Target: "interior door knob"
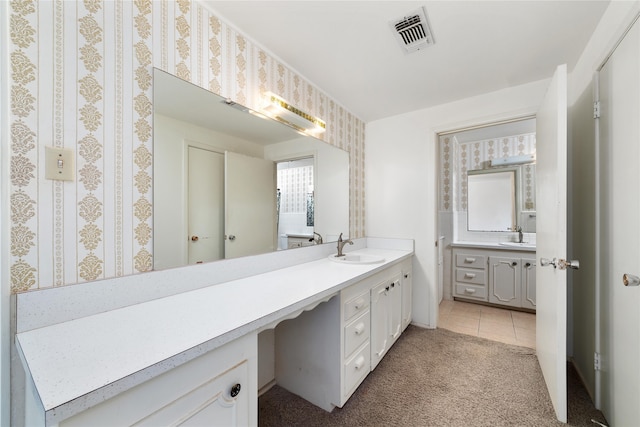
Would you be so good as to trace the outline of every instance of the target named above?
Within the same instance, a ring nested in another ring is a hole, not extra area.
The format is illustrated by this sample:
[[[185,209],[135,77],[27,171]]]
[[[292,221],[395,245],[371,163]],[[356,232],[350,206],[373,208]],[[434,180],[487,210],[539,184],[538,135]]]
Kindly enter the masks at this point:
[[[543,267],[550,266],[554,266],[552,267],[556,268],[556,258],[554,258],[551,260],[550,260],[546,258],[540,258],[540,265]]]
[[[197,242],[199,239],[199,237],[195,235],[194,234],[191,238],[191,239],[193,242]]]
[[[564,270],[568,268],[573,269],[579,269],[580,265],[578,260],[569,260],[559,259],[558,262],[558,267],[560,270]]]
[[[624,273],[626,274],[623,274],[623,284],[626,286],[636,286],[640,285],[640,277],[634,275],[628,274]]]

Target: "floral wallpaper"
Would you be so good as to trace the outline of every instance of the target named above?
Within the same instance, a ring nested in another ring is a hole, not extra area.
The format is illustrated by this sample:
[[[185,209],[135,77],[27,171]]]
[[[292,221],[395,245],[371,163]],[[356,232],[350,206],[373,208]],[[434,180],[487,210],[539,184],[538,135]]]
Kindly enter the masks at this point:
[[[350,236],[364,237],[364,123],[329,97],[195,1],[187,0],[103,0],[63,1],[11,0],[8,32],[10,63],[10,131],[11,288],[13,293],[150,271],[153,264],[152,172],[153,149],[152,120],[152,68],[157,67],[249,107],[257,108],[262,92],[271,91],[327,122],[325,141],[350,152]],[[44,180],[44,150],[46,146],[72,149],[75,157],[75,179],[71,181]]]
[[[467,171],[472,170],[483,169],[487,161],[503,157],[531,154],[536,152],[536,140],[535,133],[518,135],[461,143],[456,140],[455,136],[441,136],[439,142],[440,159],[439,198],[439,210],[444,212],[467,211]],[[523,195],[522,210],[535,210],[535,165],[522,165],[521,191]]]

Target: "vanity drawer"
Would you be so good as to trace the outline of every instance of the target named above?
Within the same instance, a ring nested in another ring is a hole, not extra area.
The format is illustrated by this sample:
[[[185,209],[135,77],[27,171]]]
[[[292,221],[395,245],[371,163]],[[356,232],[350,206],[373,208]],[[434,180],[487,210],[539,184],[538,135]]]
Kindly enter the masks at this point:
[[[370,336],[370,313],[367,309],[367,311],[350,323],[344,328],[344,333],[345,345],[344,356],[347,357],[360,346],[368,340]]]
[[[460,269],[456,269],[456,281],[459,282],[475,284],[484,285],[486,284],[486,280],[485,271],[483,270]]]
[[[456,255],[456,266],[459,267],[475,268],[484,269],[486,266],[486,256],[482,255],[470,254],[466,254],[462,253]]]
[[[355,297],[348,301],[344,305],[344,321],[348,320],[354,316],[364,312],[368,309],[369,305],[369,292],[365,292],[356,297]]]
[[[480,286],[472,284],[466,284],[456,283],[454,288],[455,292],[455,296],[480,300],[485,301],[487,300],[487,286]]]
[[[370,368],[370,346],[368,342],[364,347],[359,350],[356,354],[345,362],[344,367],[344,395],[345,401],[360,384],[369,372]]]

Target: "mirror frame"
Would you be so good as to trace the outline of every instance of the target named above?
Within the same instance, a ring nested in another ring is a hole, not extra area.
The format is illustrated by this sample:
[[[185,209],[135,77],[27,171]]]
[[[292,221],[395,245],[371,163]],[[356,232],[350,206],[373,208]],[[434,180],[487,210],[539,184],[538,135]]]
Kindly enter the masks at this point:
[[[521,194],[519,190],[521,179],[521,171],[519,166],[509,166],[496,168],[472,170],[467,171],[467,230],[473,232],[498,232],[513,231],[518,225],[522,209]],[[471,199],[470,190],[471,186],[469,180],[472,176],[483,176],[500,173],[512,173],[511,188],[511,225],[504,229],[486,229],[491,227],[475,228],[471,229],[472,215]]]

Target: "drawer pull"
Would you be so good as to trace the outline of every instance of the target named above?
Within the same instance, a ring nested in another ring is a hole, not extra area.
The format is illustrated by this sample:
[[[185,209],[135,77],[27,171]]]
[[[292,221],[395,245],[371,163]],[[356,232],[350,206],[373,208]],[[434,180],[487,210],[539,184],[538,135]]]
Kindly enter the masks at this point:
[[[476,276],[476,274],[474,273],[465,273],[464,277],[470,279],[475,278]]]
[[[364,331],[365,327],[364,323],[359,323],[354,329],[355,334],[358,335],[362,334]]]
[[[468,257],[466,258],[465,259],[465,263],[474,263],[476,260],[477,259],[472,257]]]
[[[357,310],[361,309],[364,305],[365,302],[364,299],[360,298],[354,304],[355,309]]]
[[[365,359],[362,355],[355,361],[354,366],[356,370],[360,370],[364,365]]]
[[[241,385],[239,383],[232,386],[232,388],[230,390],[230,395],[233,399],[234,398],[239,394],[241,389]]]
[[[465,291],[465,293],[473,294],[477,291],[474,289],[470,288],[466,288]]]

